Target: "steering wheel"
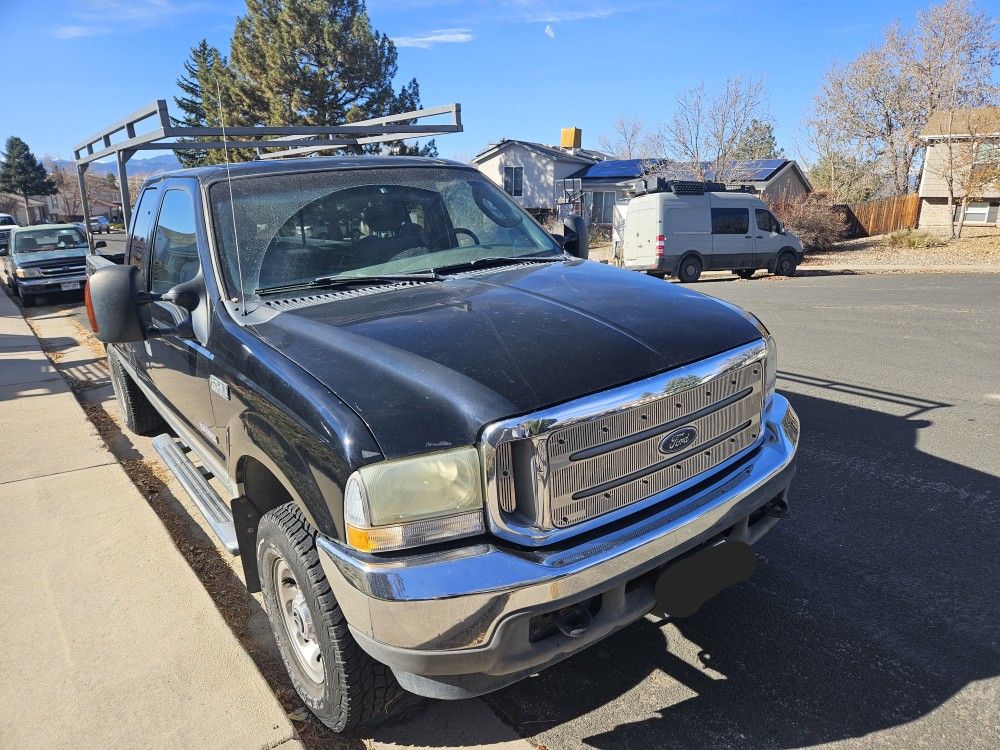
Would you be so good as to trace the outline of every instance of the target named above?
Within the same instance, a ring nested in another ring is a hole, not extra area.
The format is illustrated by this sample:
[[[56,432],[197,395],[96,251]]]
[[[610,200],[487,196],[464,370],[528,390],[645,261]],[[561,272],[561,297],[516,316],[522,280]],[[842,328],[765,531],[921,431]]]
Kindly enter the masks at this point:
[[[460,234],[466,235],[472,239],[474,245],[481,245],[480,241],[476,234],[469,229],[455,227],[440,234],[427,244],[430,247],[434,247],[439,240],[446,237],[454,237]],[[456,245],[457,243],[457,236],[456,238]]]

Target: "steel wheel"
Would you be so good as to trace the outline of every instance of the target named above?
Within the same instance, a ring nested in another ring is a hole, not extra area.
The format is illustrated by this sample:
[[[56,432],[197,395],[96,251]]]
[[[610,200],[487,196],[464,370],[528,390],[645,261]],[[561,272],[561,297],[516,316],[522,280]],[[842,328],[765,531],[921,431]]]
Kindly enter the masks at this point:
[[[302,590],[285,559],[277,556],[273,563],[271,572],[273,587],[279,604],[281,619],[293,653],[301,669],[308,678],[317,685],[322,685],[325,679],[325,675],[321,648],[317,639],[315,624]]]

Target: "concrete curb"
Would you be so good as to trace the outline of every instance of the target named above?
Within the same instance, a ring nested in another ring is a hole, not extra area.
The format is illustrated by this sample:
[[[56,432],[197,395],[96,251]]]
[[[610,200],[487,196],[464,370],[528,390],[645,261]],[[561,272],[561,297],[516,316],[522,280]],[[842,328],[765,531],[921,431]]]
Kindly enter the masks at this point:
[[[26,748],[106,746],[249,748],[302,747],[285,712],[155,514],[106,447],[65,382],[51,364],[12,300],[0,293],[0,434],[5,456],[0,468],[0,570],[0,593],[6,615],[0,625],[0,746]]]

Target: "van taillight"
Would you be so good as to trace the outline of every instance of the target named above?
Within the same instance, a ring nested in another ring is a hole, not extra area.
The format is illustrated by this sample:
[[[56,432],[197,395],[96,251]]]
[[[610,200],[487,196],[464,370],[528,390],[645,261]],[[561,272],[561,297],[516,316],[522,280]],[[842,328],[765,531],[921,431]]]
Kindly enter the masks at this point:
[[[665,247],[665,236],[661,234],[656,237],[656,245],[655,245],[657,257],[662,257],[664,253]]]

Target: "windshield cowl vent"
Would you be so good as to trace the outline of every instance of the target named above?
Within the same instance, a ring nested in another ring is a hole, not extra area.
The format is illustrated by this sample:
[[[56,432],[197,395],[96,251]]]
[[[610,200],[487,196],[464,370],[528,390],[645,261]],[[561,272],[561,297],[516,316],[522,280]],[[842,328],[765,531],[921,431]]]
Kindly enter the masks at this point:
[[[262,303],[268,307],[278,310],[292,310],[328,302],[351,298],[362,297],[435,282],[429,281],[407,281],[390,284],[380,284],[371,287],[337,290],[277,299],[269,299]]]

